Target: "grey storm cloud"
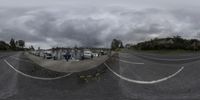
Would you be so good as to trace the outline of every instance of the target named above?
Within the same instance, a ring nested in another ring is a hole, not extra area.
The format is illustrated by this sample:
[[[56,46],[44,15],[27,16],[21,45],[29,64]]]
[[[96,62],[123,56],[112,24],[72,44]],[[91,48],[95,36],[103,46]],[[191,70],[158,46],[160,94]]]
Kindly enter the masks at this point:
[[[46,48],[58,46],[75,46],[73,45],[92,47],[102,47],[109,46],[113,38],[117,38],[120,39],[126,43],[135,43],[157,37],[165,37],[169,36],[178,35],[182,36],[186,38],[198,38],[200,31],[198,27],[200,22],[198,19],[200,16],[200,12],[191,10],[166,10],[154,8],[142,9],[139,10],[120,7],[107,7],[103,8],[89,8],[85,9],[75,8],[68,9],[60,8],[14,8],[7,9],[2,7],[0,10],[0,39],[3,40],[8,41],[12,38],[25,40],[29,45],[41,46]]]

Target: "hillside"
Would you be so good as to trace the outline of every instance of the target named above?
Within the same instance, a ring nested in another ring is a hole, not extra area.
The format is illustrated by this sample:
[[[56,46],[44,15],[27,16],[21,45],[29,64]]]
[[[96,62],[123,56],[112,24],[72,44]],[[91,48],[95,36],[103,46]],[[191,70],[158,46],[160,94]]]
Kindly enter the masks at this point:
[[[197,50],[195,51],[200,50],[200,41],[196,39],[184,39],[179,36],[173,36],[175,37],[162,38],[158,38],[152,39],[148,41],[141,42],[135,45],[131,46],[131,48],[133,48],[137,50]]]
[[[10,46],[6,43],[4,41],[0,41],[0,50],[9,50],[10,48]]]

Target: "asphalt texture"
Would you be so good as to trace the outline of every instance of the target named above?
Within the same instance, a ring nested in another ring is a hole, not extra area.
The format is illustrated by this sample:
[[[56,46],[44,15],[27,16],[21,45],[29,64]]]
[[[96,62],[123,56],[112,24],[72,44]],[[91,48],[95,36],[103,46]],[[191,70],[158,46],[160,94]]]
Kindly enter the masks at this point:
[[[34,79],[25,76],[17,72],[6,63],[5,60],[15,68],[21,72],[33,76],[45,78],[53,78],[61,76],[68,74],[69,73],[62,73],[48,70],[39,66],[35,64],[30,60],[24,56],[22,52],[0,52],[0,100],[200,100],[200,60],[198,54],[184,54],[180,56],[166,56],[151,54],[133,53],[135,52],[127,53],[119,53],[112,56],[109,60],[105,62],[112,70],[120,75],[129,79],[143,81],[155,81],[164,78],[173,74],[177,72],[180,68],[184,67],[183,70],[178,73],[174,76],[166,80],[153,84],[142,84],[138,83],[130,82],[119,77],[112,73],[109,69],[104,69],[107,67],[103,64],[95,69],[93,69],[84,72],[74,73],[68,76],[59,79],[51,80],[46,80]],[[81,76],[86,76],[96,74],[94,73],[102,73],[97,79],[89,77],[87,81],[78,78]]]

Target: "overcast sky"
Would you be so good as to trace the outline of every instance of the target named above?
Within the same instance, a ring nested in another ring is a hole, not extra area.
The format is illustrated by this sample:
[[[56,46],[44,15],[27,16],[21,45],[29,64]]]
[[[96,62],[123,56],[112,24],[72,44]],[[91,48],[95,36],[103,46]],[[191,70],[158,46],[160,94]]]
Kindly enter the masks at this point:
[[[179,35],[185,38],[195,38],[199,39],[200,34],[200,28],[199,30],[200,22],[200,11],[197,9],[200,9],[200,1],[196,0],[127,0],[0,0],[0,40],[8,41],[12,38],[25,40],[27,46],[34,45],[35,47],[48,48],[59,46],[68,47],[78,46],[101,47],[109,47],[110,43],[113,38],[121,39],[125,43],[135,43],[157,37],[166,37],[170,36]]]

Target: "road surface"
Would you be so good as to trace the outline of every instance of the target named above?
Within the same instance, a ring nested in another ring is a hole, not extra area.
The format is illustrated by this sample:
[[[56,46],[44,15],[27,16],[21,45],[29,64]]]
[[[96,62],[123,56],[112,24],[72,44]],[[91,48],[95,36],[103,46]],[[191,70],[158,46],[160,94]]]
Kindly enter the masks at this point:
[[[200,97],[200,59],[198,55],[192,55],[166,57],[158,55],[153,55],[133,53],[122,53],[116,54],[102,65],[108,68],[106,72],[101,76],[99,80],[91,80],[87,82],[81,82],[77,77],[78,73],[64,73],[52,71],[41,67],[35,64],[30,60],[24,56],[22,52],[0,52],[0,99],[9,100],[198,100]]]

